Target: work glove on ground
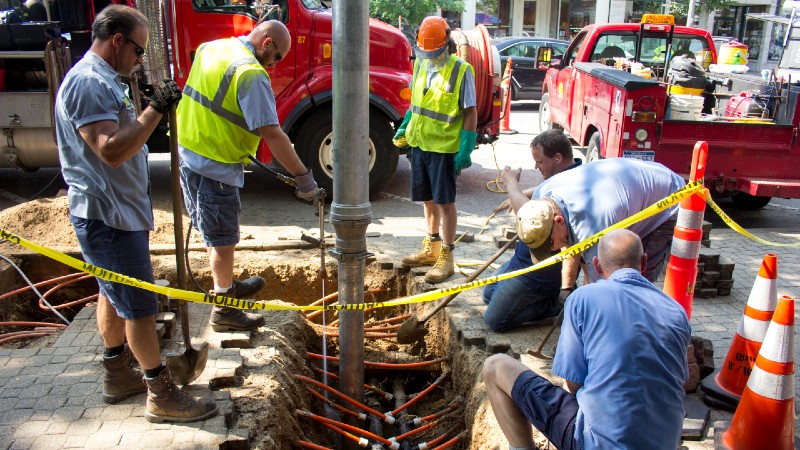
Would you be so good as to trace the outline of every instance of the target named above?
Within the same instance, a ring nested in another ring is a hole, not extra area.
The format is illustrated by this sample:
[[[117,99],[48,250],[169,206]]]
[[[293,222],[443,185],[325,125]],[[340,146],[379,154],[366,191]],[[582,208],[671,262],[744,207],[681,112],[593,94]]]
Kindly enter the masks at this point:
[[[408,146],[407,140],[405,139],[405,135],[406,129],[410,121],[412,116],[412,112],[408,109],[401,124],[398,128],[396,133],[393,139],[393,144],[399,148],[403,148]]]
[[[475,147],[477,137],[477,133],[474,131],[466,130],[462,129],[460,133],[460,141],[459,150],[455,157],[455,170],[458,175],[462,169],[470,167],[472,163],[470,157],[471,154]]]
[[[166,114],[172,105],[176,105],[180,101],[182,94],[181,90],[173,79],[168,79],[160,82],[155,88],[153,96],[151,97],[150,106],[158,112],[162,114]]]
[[[296,184],[296,188],[295,195],[302,200],[313,202],[317,197],[319,193],[319,188],[313,176],[311,169],[310,169],[304,174],[293,177]]]

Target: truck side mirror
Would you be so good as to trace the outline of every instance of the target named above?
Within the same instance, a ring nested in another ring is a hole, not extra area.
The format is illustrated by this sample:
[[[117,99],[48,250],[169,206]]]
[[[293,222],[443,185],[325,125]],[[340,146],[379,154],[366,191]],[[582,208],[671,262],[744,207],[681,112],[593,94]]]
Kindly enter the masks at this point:
[[[553,50],[551,47],[544,46],[540,46],[537,50],[536,67],[540,69],[546,69],[550,67]]]

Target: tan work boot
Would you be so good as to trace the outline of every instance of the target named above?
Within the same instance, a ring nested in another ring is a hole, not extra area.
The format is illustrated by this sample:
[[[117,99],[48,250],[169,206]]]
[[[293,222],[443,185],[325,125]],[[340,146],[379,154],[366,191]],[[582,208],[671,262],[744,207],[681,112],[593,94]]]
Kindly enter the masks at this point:
[[[419,252],[413,255],[407,256],[402,259],[402,264],[405,266],[413,267],[425,265],[430,265],[436,263],[442,247],[442,239],[431,240],[430,236],[425,236],[423,240],[421,248]]]
[[[126,343],[124,350],[121,354],[111,357],[104,357],[103,362],[104,371],[103,382],[103,399],[105,403],[112,404],[116,403],[125,399],[132,395],[145,392],[146,387],[142,379],[142,373],[132,367],[133,356],[129,348]]]
[[[176,422],[183,423],[204,420],[215,416],[218,412],[218,405],[210,398],[204,398],[196,399],[176,386],[172,380],[168,369],[164,368],[160,375],[154,378],[143,378],[148,388],[145,416],[147,421],[156,423],[167,422]]]
[[[443,245],[442,246],[435,264],[424,276],[425,281],[432,284],[442,282],[454,274],[454,267],[453,250],[451,250],[449,246]]]

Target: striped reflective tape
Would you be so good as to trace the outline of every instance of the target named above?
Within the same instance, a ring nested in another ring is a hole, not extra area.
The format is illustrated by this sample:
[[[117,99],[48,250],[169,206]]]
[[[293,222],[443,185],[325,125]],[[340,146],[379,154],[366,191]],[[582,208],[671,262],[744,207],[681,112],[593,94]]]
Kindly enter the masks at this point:
[[[763,342],[771,321],[767,320],[758,320],[743,314],[743,316],[739,323],[737,334],[743,338],[755,342]]]
[[[417,106],[412,104],[411,109],[412,113],[420,115],[442,122],[449,124],[455,123],[457,121],[463,116],[463,111],[461,111],[455,116],[451,116],[428,109]]]
[[[700,241],[690,241],[678,238],[676,234],[673,238],[671,250],[671,255],[686,259],[697,259],[699,255],[701,243]]]
[[[704,211],[695,211],[683,208],[679,208],[676,225],[689,229],[702,229],[702,224],[704,217]]]
[[[785,400],[789,400],[794,398],[794,375],[783,375],[770,373],[763,369],[759,365],[758,359],[752,371],[747,383],[747,388],[753,392],[763,397],[780,401]]]
[[[773,321],[769,328],[768,334],[759,352],[759,356],[762,356],[768,360],[777,363],[785,364],[793,362],[794,336],[794,325],[783,325]]]
[[[747,302],[747,306],[756,309],[756,310],[774,312],[777,305],[777,283],[775,279],[770,279],[757,276]]]

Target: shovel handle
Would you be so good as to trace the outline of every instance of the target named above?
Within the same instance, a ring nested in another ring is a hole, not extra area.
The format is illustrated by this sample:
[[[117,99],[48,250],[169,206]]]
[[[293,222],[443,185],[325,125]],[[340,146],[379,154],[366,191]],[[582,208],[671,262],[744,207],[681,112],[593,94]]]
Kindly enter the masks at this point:
[[[467,278],[463,283],[468,283],[474,280],[481,274],[509,248],[514,245],[518,239],[518,235],[515,235],[487,261]],[[432,317],[436,313],[443,308],[459,294],[459,292],[452,294],[445,298],[428,314],[419,320],[419,323],[422,324]]]

